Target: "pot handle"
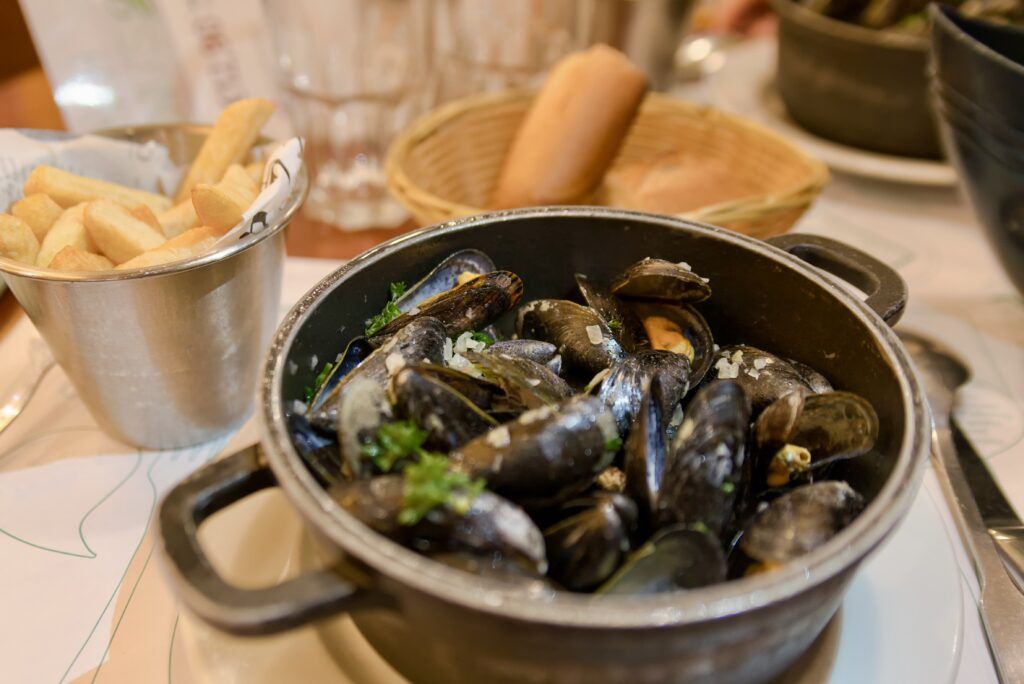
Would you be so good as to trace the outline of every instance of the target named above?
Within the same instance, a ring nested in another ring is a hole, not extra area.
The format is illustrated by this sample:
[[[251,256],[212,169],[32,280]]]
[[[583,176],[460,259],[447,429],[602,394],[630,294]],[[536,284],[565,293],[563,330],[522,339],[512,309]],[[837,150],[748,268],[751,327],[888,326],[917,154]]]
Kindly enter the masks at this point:
[[[908,290],[905,281],[893,268],[866,253],[837,240],[817,235],[795,233],[769,237],[766,242],[852,285],[868,296],[863,302],[891,326],[895,325],[902,315],[907,304]]]
[[[258,444],[200,468],[172,489],[160,505],[158,523],[159,541],[178,595],[186,606],[207,622],[230,633],[252,635],[274,633],[364,605],[372,593],[357,587],[330,570],[313,571],[275,586],[255,589],[243,589],[229,584],[215,570],[201,547],[197,535],[199,525],[212,514],[260,490],[277,485]]]

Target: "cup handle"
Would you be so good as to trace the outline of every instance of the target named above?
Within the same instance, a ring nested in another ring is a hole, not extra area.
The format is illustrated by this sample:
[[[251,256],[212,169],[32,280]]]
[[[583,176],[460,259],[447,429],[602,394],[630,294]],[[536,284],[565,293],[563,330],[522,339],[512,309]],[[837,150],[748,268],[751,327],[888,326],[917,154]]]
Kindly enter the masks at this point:
[[[905,281],[893,268],[866,253],[837,240],[817,235],[794,233],[767,238],[766,242],[852,285],[867,295],[864,303],[883,319],[889,326],[894,326],[903,314],[907,303],[908,291]]]
[[[164,499],[159,510],[159,540],[173,583],[182,602],[203,620],[227,632],[245,635],[269,634],[286,630],[315,620],[374,603],[375,592],[355,586],[331,570],[314,571],[271,587],[246,590],[229,584],[215,570],[200,545],[197,536],[199,525],[212,514],[262,489],[276,485],[276,481],[266,462],[259,444],[243,450],[205,466],[178,484]]]

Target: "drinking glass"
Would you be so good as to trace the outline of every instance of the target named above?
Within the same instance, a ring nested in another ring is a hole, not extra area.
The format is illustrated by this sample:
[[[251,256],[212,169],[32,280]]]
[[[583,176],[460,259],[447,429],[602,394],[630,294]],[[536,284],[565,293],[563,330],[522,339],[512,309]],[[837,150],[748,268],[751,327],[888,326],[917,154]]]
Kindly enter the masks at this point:
[[[388,196],[383,165],[388,145],[396,133],[435,102],[436,89],[432,68],[432,0],[264,0],[264,6],[274,45],[289,113],[297,133],[306,139],[306,159],[313,180],[305,211],[313,218],[347,230],[399,225],[407,217],[404,209]]]

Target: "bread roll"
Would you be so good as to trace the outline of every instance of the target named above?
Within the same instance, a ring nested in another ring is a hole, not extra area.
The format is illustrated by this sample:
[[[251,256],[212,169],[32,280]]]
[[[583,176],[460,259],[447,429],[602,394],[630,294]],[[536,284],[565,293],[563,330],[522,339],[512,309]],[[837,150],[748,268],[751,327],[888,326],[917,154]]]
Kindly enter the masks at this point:
[[[597,185],[615,157],[637,111],[647,87],[647,77],[631,64],[623,54],[605,45],[596,45],[583,52],[570,55],[555,66],[520,127],[504,163],[491,204],[496,208],[572,203],[582,201]]]

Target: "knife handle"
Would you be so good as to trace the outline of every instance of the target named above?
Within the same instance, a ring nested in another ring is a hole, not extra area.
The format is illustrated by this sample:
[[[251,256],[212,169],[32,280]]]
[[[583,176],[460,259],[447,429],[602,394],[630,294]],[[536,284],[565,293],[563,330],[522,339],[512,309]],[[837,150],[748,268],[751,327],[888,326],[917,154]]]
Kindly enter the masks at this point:
[[[973,561],[981,590],[978,605],[992,656],[1001,681],[1009,683],[1024,682],[1024,596],[1013,582],[985,525],[957,457],[952,433],[948,427],[935,429],[933,436],[933,457],[936,473],[949,501],[962,538]]]

